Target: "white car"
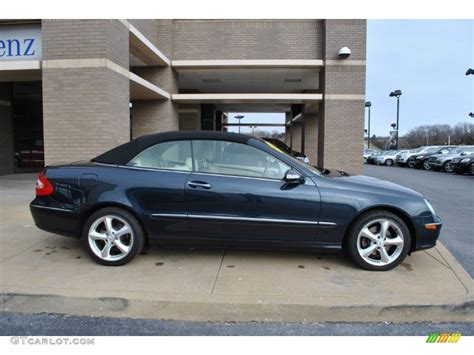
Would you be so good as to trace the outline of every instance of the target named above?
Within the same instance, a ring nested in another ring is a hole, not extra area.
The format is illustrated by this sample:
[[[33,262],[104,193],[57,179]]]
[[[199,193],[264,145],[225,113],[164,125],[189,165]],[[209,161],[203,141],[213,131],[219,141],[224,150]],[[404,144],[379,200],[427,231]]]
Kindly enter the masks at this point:
[[[408,150],[402,151],[405,153],[401,153],[401,152],[396,155],[395,162],[400,166],[406,166],[410,157],[416,154],[422,153],[432,147],[430,146],[424,146],[418,148],[414,150]]]
[[[396,155],[402,152],[406,152],[404,151],[388,151],[376,157],[376,164],[379,165],[383,165],[390,166],[394,165],[396,157]]]

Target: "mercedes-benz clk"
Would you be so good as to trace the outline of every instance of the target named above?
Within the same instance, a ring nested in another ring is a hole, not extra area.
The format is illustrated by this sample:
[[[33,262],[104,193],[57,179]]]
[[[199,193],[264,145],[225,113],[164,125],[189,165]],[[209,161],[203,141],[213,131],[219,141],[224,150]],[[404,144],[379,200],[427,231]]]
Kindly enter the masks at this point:
[[[349,258],[362,268],[369,270],[389,270],[400,264],[409,253],[435,246],[441,227],[441,221],[428,201],[415,191],[395,184],[364,176],[334,176],[322,174],[319,170],[295,159],[259,138],[226,132],[181,131],[154,134],[141,137],[117,147],[89,161],[46,167],[39,175],[36,186],[36,197],[31,203],[30,208],[37,227],[50,232],[82,239],[83,245],[96,262],[106,265],[122,265],[132,260],[147,245],[153,248],[170,246],[298,249],[304,251],[346,252]]]

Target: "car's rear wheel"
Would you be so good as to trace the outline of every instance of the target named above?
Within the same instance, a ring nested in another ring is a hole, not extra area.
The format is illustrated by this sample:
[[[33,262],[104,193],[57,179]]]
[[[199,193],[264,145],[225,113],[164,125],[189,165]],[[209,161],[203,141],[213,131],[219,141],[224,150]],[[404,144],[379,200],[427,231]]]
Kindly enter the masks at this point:
[[[391,159],[387,159],[385,163],[386,166],[392,166],[393,164],[393,160]]]
[[[382,271],[389,270],[399,265],[406,257],[410,249],[411,240],[409,229],[403,220],[393,213],[383,210],[374,210],[366,213],[357,218],[350,228],[346,237],[344,247],[346,252],[355,263],[366,270],[377,271]]]
[[[474,163],[471,163],[469,169],[469,175],[473,176],[474,174]]]
[[[410,168],[414,168],[415,166],[415,162],[413,160],[409,160],[407,164],[408,167]]]
[[[449,173],[453,172],[453,165],[449,162],[451,161],[448,161],[443,164],[443,169],[444,171]]]
[[[431,168],[431,167],[429,163],[428,159],[426,159],[424,160],[422,165],[424,170],[430,170]]]
[[[143,228],[135,217],[128,212],[119,208],[111,207],[102,209],[96,212],[89,217],[84,226],[82,239],[87,250],[93,259],[97,262],[103,265],[114,266],[124,265],[130,261],[143,249],[145,242],[145,234]]]

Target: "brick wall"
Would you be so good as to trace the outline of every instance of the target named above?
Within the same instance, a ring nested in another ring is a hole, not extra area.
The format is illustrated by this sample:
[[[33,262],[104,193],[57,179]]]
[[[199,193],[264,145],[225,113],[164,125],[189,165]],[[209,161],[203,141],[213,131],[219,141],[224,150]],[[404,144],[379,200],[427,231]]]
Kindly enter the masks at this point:
[[[173,59],[177,60],[192,59],[196,60],[209,59],[321,59],[323,55],[323,21],[317,20],[173,20]]]
[[[133,134],[133,139],[142,135],[161,132],[179,130],[178,115],[178,105],[170,100],[163,101],[149,100],[138,100],[133,102],[132,116]]]
[[[329,64],[321,71],[321,87],[325,95],[358,95],[362,98],[352,97],[331,99],[325,96],[320,108],[320,114],[318,136],[318,165],[329,169],[334,168],[355,173],[362,173],[362,167],[364,116],[365,75],[365,65],[356,65],[353,61],[364,61],[366,57],[366,20],[325,20],[325,60],[336,60],[342,63],[337,65]],[[350,47],[352,54],[346,61],[338,59],[337,53],[342,46]]]
[[[199,126],[199,116],[197,112],[195,113],[180,113],[179,116],[179,130],[197,130]]]
[[[113,147],[129,140],[130,130],[129,107],[129,79],[105,67],[93,68],[80,66],[76,68],[43,68],[43,113],[45,156],[45,164],[78,160],[89,159]],[[106,58],[128,69],[129,54],[128,47],[128,30],[119,20],[46,20],[42,22],[43,34],[43,54],[45,60],[97,58]]]
[[[138,100],[133,102],[132,121],[133,129],[132,127],[133,137],[135,138],[145,134],[156,133],[165,131],[178,130],[179,124],[178,105],[170,100],[158,100],[142,101]],[[171,94],[178,92],[178,74],[170,66],[164,67],[134,67],[130,70],[148,81],[158,86]],[[172,47],[172,20],[158,20],[154,23],[157,27],[157,33],[156,40],[159,44],[159,48],[165,55],[169,55]]]
[[[43,48],[43,60],[58,59],[107,58],[128,69],[128,30],[119,20],[42,20],[42,26]],[[123,54],[127,52],[126,56]]]

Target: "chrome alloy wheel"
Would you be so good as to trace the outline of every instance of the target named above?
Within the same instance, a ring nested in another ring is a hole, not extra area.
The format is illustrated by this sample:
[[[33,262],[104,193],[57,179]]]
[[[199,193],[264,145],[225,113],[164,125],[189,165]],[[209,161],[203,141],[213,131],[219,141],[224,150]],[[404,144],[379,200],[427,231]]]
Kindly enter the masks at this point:
[[[402,252],[404,244],[404,237],[402,232],[398,225],[392,221],[387,219],[376,219],[365,224],[358,234],[357,241],[357,250],[362,259],[371,265],[380,266],[384,266],[393,262],[399,257]]]
[[[97,219],[91,226],[88,233],[88,241],[91,249],[95,255],[101,259],[108,261],[117,261],[126,257],[132,249],[134,240],[133,231],[130,225],[123,219],[114,215],[107,215]]]

